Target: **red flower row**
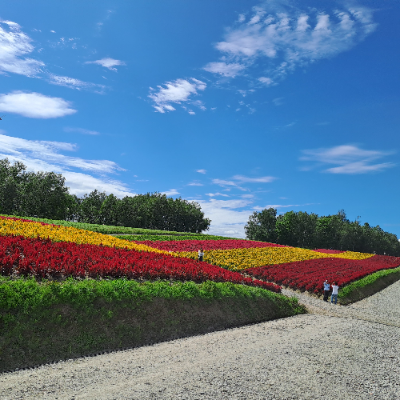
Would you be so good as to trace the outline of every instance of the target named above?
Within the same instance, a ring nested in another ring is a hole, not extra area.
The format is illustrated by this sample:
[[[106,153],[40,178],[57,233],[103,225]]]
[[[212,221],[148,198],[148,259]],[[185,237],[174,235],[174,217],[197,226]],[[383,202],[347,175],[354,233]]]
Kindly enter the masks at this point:
[[[246,278],[241,274],[202,262],[161,254],[83,244],[78,244],[66,242],[52,242],[48,240],[25,238],[21,236],[1,236],[0,241],[0,273],[4,275],[12,275],[33,276],[41,278],[62,276],[80,278],[91,277],[89,278],[108,277],[116,278],[125,277],[131,279],[169,279],[187,281],[203,282],[209,280],[220,282],[229,282],[259,287],[280,293],[281,288],[277,285],[250,278]]]
[[[288,247],[286,246],[272,243],[243,240],[231,240],[190,240],[168,241],[136,241],[136,243],[144,244],[151,247],[167,251],[182,252],[198,251],[199,249],[208,250],[226,250],[244,248],[253,248],[276,247]]]
[[[36,221],[32,221],[34,220],[27,219],[16,217],[10,217],[0,216],[0,219],[6,219],[16,221],[30,222],[34,222],[42,225],[46,225],[57,226],[57,225],[45,223],[46,222]]]
[[[315,249],[314,251],[322,253],[331,254],[340,254],[345,252],[345,251],[329,249]]]
[[[306,290],[310,292],[319,293],[323,291],[323,283],[326,278],[331,284],[334,280],[341,286],[348,284],[353,281],[360,279],[379,270],[394,268],[400,265],[400,257],[394,257],[376,255],[370,258],[362,260],[353,260],[337,258],[331,258],[313,259],[304,261],[287,263],[278,265],[273,265],[247,269],[245,274],[267,281],[272,281],[278,284],[284,285],[294,289]]]

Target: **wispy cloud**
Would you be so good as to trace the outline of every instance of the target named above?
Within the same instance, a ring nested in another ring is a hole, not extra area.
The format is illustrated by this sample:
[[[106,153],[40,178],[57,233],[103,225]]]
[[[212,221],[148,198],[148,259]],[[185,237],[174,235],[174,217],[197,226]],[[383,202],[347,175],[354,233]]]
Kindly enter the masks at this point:
[[[102,92],[106,87],[103,85],[90,83],[66,76],[61,76],[50,73],[45,69],[45,65],[42,61],[28,57],[29,54],[34,52],[35,48],[32,44],[33,40],[25,33],[21,29],[20,25],[17,22],[0,20],[0,74],[13,73],[27,76],[28,77],[44,79],[51,84],[57,85],[79,90],[84,89],[91,89],[98,92]],[[52,47],[61,46],[69,46],[76,48],[75,38],[61,38],[58,42],[52,45]]]
[[[0,94],[0,111],[18,114],[30,118],[39,118],[44,119],[61,117],[75,113],[77,111],[71,107],[71,103],[61,98],[55,97],[50,97],[39,93],[31,92],[15,91],[7,94]]]
[[[246,68],[245,65],[237,63],[232,63],[228,64],[224,62],[209,62],[203,69],[207,71],[212,73],[221,75],[225,77],[230,77],[232,78],[239,74],[238,73]]]
[[[221,187],[234,187],[239,189],[243,191],[247,190],[246,189],[238,185],[238,183],[231,180],[214,179],[213,178],[212,183],[217,185]]]
[[[196,181],[189,183],[188,186],[204,186],[203,184],[197,181]]]
[[[241,183],[269,183],[275,180],[276,180],[276,178],[271,176],[257,177],[248,177],[241,175],[236,175],[232,178],[235,180]]]
[[[246,191],[249,190],[241,186],[246,183],[268,183],[272,182],[278,178],[271,176],[253,177],[249,177],[242,175],[235,175],[230,180],[216,179],[212,179],[212,183],[220,186],[227,189],[224,190],[231,190],[228,188],[234,188],[238,189],[242,191]]]
[[[95,64],[100,65],[108,69],[113,71],[117,71],[117,68],[114,67],[126,65],[125,62],[124,62],[120,60],[109,58],[104,58],[97,60],[93,61],[89,61],[84,64]]]
[[[108,174],[114,174],[119,171],[124,171],[115,162],[107,160],[87,160],[77,157],[73,157],[62,154],[63,151],[72,152],[77,150],[77,145],[65,142],[45,141],[38,141],[30,140],[8,136],[0,133],[0,158],[7,158],[11,161],[22,161],[31,171],[53,171],[57,173],[61,173],[66,179],[66,185],[70,188],[71,192],[80,196],[95,189],[120,196],[133,195],[129,190],[124,183],[106,176]],[[97,174],[101,176],[97,177],[90,174]],[[82,172],[88,170],[89,174]]]
[[[233,77],[255,64],[265,63],[266,74],[257,80],[268,86],[283,78],[297,67],[302,67],[317,60],[332,57],[353,47],[376,29],[376,25],[373,21],[371,10],[365,7],[355,6],[350,6],[340,10],[336,9],[329,13],[323,9],[308,9],[304,11],[292,6],[274,2],[268,2],[261,6],[253,7],[252,12],[247,18],[243,13],[232,28],[227,30],[223,40],[215,44],[215,48],[221,52],[221,60],[207,64],[204,68],[208,71],[226,76]],[[235,70],[234,66],[242,67]]]
[[[217,192],[218,193],[206,193],[207,196],[212,197],[230,197],[229,195]]]
[[[360,174],[374,172],[380,172],[388,168],[394,167],[396,165],[390,162],[380,163],[375,163],[375,161],[394,153],[374,150],[365,150],[353,145],[342,145],[330,148],[323,148],[311,150],[303,150],[303,155],[299,160],[313,162],[313,166],[306,168],[309,169],[328,164],[338,165],[339,166],[324,169],[323,172],[338,174]]]
[[[167,111],[174,111],[175,109],[172,104],[190,103],[190,97],[197,94],[200,91],[204,91],[207,85],[203,82],[194,78],[190,78],[189,80],[181,79],[165,83],[164,86],[158,86],[158,91],[150,87],[150,93],[148,97],[153,100],[154,104],[153,106],[157,112],[164,113]]]
[[[257,206],[253,207],[254,210],[259,211],[270,208],[280,209],[281,208],[291,208],[302,207],[312,205],[316,203],[306,203],[304,204],[290,204],[286,205],[278,204],[270,204],[263,206]]]
[[[179,194],[181,194],[175,189],[170,189],[170,190],[162,192],[161,193],[161,194],[165,194],[167,196],[175,196]]]
[[[35,76],[41,72],[44,65],[42,61],[26,57],[26,56],[34,51],[34,47],[31,43],[32,39],[22,31],[20,25],[14,22],[0,19],[0,73],[14,73],[31,77]]]
[[[206,174],[206,170],[204,169],[199,169],[195,171],[202,174]]]
[[[99,132],[91,130],[81,128],[73,127],[65,127],[64,130],[64,132],[75,132],[87,135],[99,135]]]
[[[48,78],[49,83],[56,85],[63,86],[73,89],[79,90],[86,89],[86,90],[91,89],[102,92],[106,86],[100,84],[96,84],[79,80],[78,79],[65,76],[61,76],[52,74],[49,74],[49,80]]]

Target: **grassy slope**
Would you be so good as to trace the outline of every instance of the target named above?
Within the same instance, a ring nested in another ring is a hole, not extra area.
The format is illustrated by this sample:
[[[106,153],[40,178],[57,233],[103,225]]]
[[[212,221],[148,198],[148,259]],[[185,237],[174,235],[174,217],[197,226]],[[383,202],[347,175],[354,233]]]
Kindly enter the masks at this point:
[[[340,304],[345,305],[361,300],[374,294],[384,289],[400,279],[400,267],[378,271],[359,280],[351,283],[340,290],[338,298]]]
[[[262,289],[227,283],[206,282],[201,284],[177,282],[173,284],[161,281],[141,284],[135,281],[121,280],[99,281],[94,280],[78,281],[70,279],[64,282],[45,282],[39,283],[32,279],[13,280],[0,277],[0,372],[107,351],[138,346],[212,331],[304,313],[305,309],[294,299]]]

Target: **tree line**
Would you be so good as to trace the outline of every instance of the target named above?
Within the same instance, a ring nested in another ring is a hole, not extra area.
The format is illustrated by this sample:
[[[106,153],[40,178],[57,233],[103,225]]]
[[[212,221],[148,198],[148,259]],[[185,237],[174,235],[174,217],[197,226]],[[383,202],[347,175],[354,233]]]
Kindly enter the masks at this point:
[[[251,215],[245,228],[245,232],[248,239],[270,242],[297,247],[312,249],[320,248],[382,254],[400,256],[400,243],[396,235],[385,231],[378,226],[373,227],[367,223],[361,224],[358,219],[354,221],[348,220],[343,209],[334,215],[322,216],[312,213],[291,211],[281,215],[277,216],[277,209],[269,208],[259,212],[255,212]]]
[[[174,199],[159,193],[148,193],[143,195],[127,196],[121,199],[112,194],[108,194],[95,190],[81,198],[69,193],[69,188],[65,186],[65,178],[60,174],[52,172],[28,172],[26,166],[22,163],[17,161],[11,164],[7,158],[0,160],[0,213],[25,217],[36,217],[89,223],[175,231],[198,233],[208,230],[211,222],[203,213],[199,204],[179,198]]]

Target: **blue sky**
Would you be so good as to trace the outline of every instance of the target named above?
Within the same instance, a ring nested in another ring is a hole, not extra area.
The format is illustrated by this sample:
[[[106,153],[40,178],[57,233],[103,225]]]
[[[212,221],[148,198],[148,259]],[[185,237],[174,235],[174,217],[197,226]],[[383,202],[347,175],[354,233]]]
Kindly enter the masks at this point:
[[[95,189],[122,196],[156,191],[198,202],[212,222],[210,233],[243,238],[243,228],[251,212],[272,206],[280,213],[292,210],[328,215],[344,208],[349,219],[377,225],[400,236],[399,190],[400,62],[400,4],[396,1],[255,1],[245,0],[211,1],[164,0],[58,2],[20,0],[3,4],[0,10],[0,117],[0,158],[23,161],[30,170],[56,171],[64,175],[71,192],[80,196]]]

